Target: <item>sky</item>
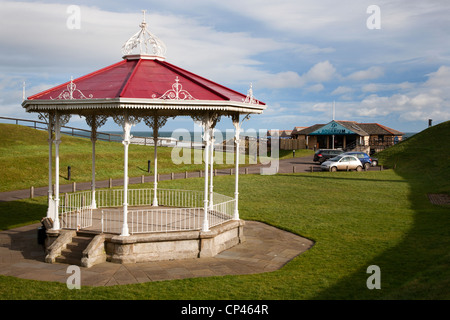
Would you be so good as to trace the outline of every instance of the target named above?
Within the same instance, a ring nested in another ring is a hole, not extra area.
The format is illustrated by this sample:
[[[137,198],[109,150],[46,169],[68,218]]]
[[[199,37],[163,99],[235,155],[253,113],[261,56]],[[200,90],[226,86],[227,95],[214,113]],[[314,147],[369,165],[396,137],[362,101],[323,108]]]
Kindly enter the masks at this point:
[[[245,94],[252,83],[255,98],[267,104],[267,108],[262,115],[253,115],[243,125],[243,130],[291,130],[296,126],[305,127],[335,119],[371,123],[376,122],[404,132],[418,132],[427,128],[429,118],[436,124],[450,120],[450,2],[446,0],[396,0],[340,0],[239,0],[91,1],[0,1],[0,116],[38,120],[37,114],[25,112],[22,106],[24,81],[26,97],[113,64],[122,59],[121,46],[137,31],[142,20],[142,10],[146,10],[147,28],[167,45],[166,61]],[[168,122],[161,131],[169,131],[182,128],[193,132],[195,126],[189,117],[180,117]],[[72,116],[68,126],[88,128],[83,117]],[[110,120],[98,131],[117,131],[122,129]],[[221,130],[233,128],[231,120],[225,117],[216,127]],[[150,130],[141,122],[132,131]]]

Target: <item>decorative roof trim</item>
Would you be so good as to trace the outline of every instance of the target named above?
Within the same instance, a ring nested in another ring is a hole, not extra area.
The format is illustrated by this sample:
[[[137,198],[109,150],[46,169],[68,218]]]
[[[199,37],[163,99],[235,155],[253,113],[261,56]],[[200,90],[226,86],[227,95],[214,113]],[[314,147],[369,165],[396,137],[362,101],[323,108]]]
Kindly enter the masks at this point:
[[[172,84],[172,89],[166,91],[163,95],[158,98],[157,98],[155,94],[152,95],[152,98],[158,99],[169,100],[197,100],[187,91],[183,89],[181,83],[179,83],[179,79],[177,75],[174,81],[176,82]]]
[[[25,100],[21,105],[29,112],[33,112],[47,110],[58,110],[62,111],[83,110],[115,109],[117,110],[124,109],[175,110],[181,111],[200,110],[227,111],[247,113],[253,113],[260,114],[266,109],[266,105],[258,105],[232,101],[196,100],[173,100],[151,99],[141,99],[119,98],[117,99],[100,99],[78,100]]]
[[[64,100],[85,99],[90,99],[94,97],[91,93],[87,98],[80,89],[76,89],[76,85],[73,81],[73,77],[71,77],[71,79],[64,90],[55,98],[49,97],[53,100]],[[76,93],[78,97],[78,98],[74,96],[74,93]]]

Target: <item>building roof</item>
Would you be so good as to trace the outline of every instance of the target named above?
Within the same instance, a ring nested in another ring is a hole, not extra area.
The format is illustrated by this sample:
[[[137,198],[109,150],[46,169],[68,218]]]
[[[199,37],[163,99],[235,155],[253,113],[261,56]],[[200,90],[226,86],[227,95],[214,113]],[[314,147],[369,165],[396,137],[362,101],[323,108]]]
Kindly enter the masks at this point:
[[[326,124],[316,124],[312,126],[306,128],[292,133],[292,135],[309,135],[319,130],[323,127],[332,123],[335,122],[358,135],[362,136],[375,135],[403,135],[404,133],[385,126],[381,125],[377,123],[359,123],[355,121],[350,121],[334,120]]]
[[[293,135],[297,134],[298,132],[302,130],[308,128],[303,126],[297,126],[295,127],[294,128],[291,133]]]
[[[311,133],[325,125],[326,124],[315,124],[315,125],[308,127],[307,127],[304,129],[291,133],[294,135],[307,135]]]
[[[358,125],[371,135],[404,135],[404,133],[388,127],[377,123],[361,123]]]
[[[70,92],[69,86],[74,86],[73,99],[82,98],[103,99],[125,98],[136,99],[175,99],[177,93],[180,100],[210,100],[243,102],[247,96],[164,61],[141,57],[137,59],[125,59],[119,62],[71,81],[34,95],[27,100],[46,100],[65,99],[64,94]]]

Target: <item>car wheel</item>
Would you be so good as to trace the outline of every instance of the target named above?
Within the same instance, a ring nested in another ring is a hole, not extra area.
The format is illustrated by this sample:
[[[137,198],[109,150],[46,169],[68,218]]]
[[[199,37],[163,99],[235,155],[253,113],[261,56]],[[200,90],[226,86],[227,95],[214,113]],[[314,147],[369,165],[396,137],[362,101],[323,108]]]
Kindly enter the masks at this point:
[[[331,167],[330,170],[332,172],[336,172],[337,170],[337,168],[335,167]]]
[[[361,166],[357,166],[356,169],[356,171],[361,172],[362,171],[362,167]]]
[[[369,164],[368,162],[364,164],[364,169],[367,170],[368,170],[370,166],[370,162]]]

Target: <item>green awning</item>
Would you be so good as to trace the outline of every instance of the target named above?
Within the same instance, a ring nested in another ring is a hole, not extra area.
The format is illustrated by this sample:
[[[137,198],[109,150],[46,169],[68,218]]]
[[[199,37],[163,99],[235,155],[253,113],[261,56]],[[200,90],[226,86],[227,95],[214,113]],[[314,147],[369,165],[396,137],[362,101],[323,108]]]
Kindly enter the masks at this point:
[[[352,135],[359,134],[343,126],[337,122],[333,121],[312,132],[308,135]]]

